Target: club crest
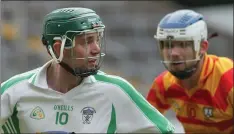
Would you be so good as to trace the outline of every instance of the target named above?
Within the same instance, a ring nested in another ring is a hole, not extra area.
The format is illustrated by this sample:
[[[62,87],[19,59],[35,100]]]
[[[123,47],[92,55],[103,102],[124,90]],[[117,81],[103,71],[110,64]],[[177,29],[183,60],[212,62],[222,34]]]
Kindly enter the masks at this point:
[[[95,109],[91,107],[85,107],[81,110],[82,116],[83,124],[90,124],[92,120],[94,113],[96,113]]]
[[[206,118],[207,117],[208,118],[213,117],[213,108],[208,107],[204,107],[203,110],[203,112]]]

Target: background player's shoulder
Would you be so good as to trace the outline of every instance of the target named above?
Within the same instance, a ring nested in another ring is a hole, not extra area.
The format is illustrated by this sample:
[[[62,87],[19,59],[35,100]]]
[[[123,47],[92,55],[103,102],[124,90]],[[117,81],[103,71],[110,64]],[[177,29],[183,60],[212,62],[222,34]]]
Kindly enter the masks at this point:
[[[217,74],[221,77],[223,78],[221,79],[233,79],[233,60],[227,57],[211,56],[212,60],[213,58],[214,64],[214,68],[215,74]]]
[[[221,65],[226,66],[228,67],[226,68],[233,68],[233,60],[227,57],[219,57],[219,60],[218,60]]]
[[[218,68],[218,70],[219,70],[221,74],[221,78],[226,80],[226,82],[230,81],[230,83],[233,83],[233,60],[229,58],[225,57],[220,57],[219,56],[218,61],[216,64],[216,68]]]
[[[225,72],[226,71],[233,68],[233,60],[227,57],[223,57],[214,55],[209,55],[209,56],[215,63],[215,67],[220,70]]]
[[[14,85],[22,81],[30,79],[35,73],[37,73],[40,68],[36,68],[36,69],[25,72],[17,75],[13,76],[7,80],[5,82],[1,83],[1,94],[8,89]]]

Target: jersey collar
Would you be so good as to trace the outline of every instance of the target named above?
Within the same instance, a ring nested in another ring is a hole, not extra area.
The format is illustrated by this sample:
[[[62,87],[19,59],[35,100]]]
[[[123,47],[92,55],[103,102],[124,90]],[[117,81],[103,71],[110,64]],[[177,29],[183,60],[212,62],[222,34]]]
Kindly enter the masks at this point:
[[[52,60],[50,60],[41,67],[37,69],[36,68],[36,73],[27,81],[37,87],[44,88],[48,89],[49,88],[47,82],[46,76],[46,72],[48,67],[52,62]],[[90,75],[92,76],[89,76],[85,78],[84,79],[81,84],[88,84],[93,83],[97,81],[94,76]]]

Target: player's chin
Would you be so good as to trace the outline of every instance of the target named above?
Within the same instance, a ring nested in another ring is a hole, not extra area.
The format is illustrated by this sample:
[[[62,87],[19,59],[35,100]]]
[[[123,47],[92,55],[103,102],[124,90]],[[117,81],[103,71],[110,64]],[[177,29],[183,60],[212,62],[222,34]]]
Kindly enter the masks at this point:
[[[88,68],[94,68],[98,65],[97,64],[96,62],[88,62],[88,66],[87,64]]]
[[[186,67],[185,64],[181,63],[177,64],[171,64],[169,68],[171,69],[169,70],[178,71],[183,71],[185,68]]]
[[[93,69],[97,68],[97,64],[88,64],[88,68],[87,66],[88,69]]]

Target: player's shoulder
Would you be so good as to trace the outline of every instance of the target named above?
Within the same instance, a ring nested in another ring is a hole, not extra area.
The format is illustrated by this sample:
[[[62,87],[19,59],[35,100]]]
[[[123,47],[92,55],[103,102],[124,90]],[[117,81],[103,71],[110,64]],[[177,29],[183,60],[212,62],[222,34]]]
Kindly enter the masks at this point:
[[[117,86],[123,89],[134,88],[131,83],[127,81],[127,80],[120,76],[115,75],[111,75],[106,73],[102,71],[97,71],[99,72],[95,75],[94,76],[96,80],[107,83],[108,84],[116,85]]]
[[[233,60],[227,57],[223,57],[214,55],[209,55],[209,57],[213,59],[215,61],[215,65],[220,68],[227,69],[233,68]]]
[[[139,94],[136,92],[138,92],[132,84],[125,79],[120,76],[112,75],[99,71],[94,77],[99,82],[102,87],[102,92],[108,96],[110,96],[114,95],[111,99],[117,98],[121,98],[123,99],[126,97],[124,97],[125,95],[132,96],[134,94]]]
[[[209,56],[214,62],[214,70],[215,72],[220,74],[222,76],[226,74],[232,74],[233,72],[233,60],[227,57],[222,57],[214,55],[209,55]]]
[[[233,83],[233,60],[229,58],[225,57],[221,57],[214,55],[209,55],[209,59],[210,57],[213,61],[213,67],[212,74],[210,76],[210,80],[212,81],[217,80],[217,83],[220,83],[221,85],[218,84],[217,86],[227,86],[225,87],[229,86],[232,87]]]
[[[213,91],[215,94],[219,94],[225,98],[228,92],[229,93],[233,87],[233,60],[229,58],[225,57],[222,57],[214,55],[209,55],[209,56],[213,61],[212,65],[213,64],[214,64],[212,70],[212,74],[209,76],[208,81],[215,83],[209,86],[215,87],[217,87],[213,89]]]
[[[140,92],[138,92],[132,84],[122,77],[120,76],[112,75],[99,71],[95,76],[94,74],[95,79],[102,84],[104,84],[101,89],[102,89],[103,94],[107,96],[112,102],[116,104],[117,103],[119,104],[125,102],[123,103],[128,103],[130,99],[131,100],[135,101],[139,100],[143,100],[141,99],[144,98]],[[104,86],[106,87],[103,87]]]
[[[21,83],[22,82],[31,78],[34,74],[38,72],[39,68],[37,68],[32,70],[19,74],[15,75],[11,77],[7,80],[1,83],[1,94],[2,94],[7,90],[14,86],[16,86],[16,85]]]

